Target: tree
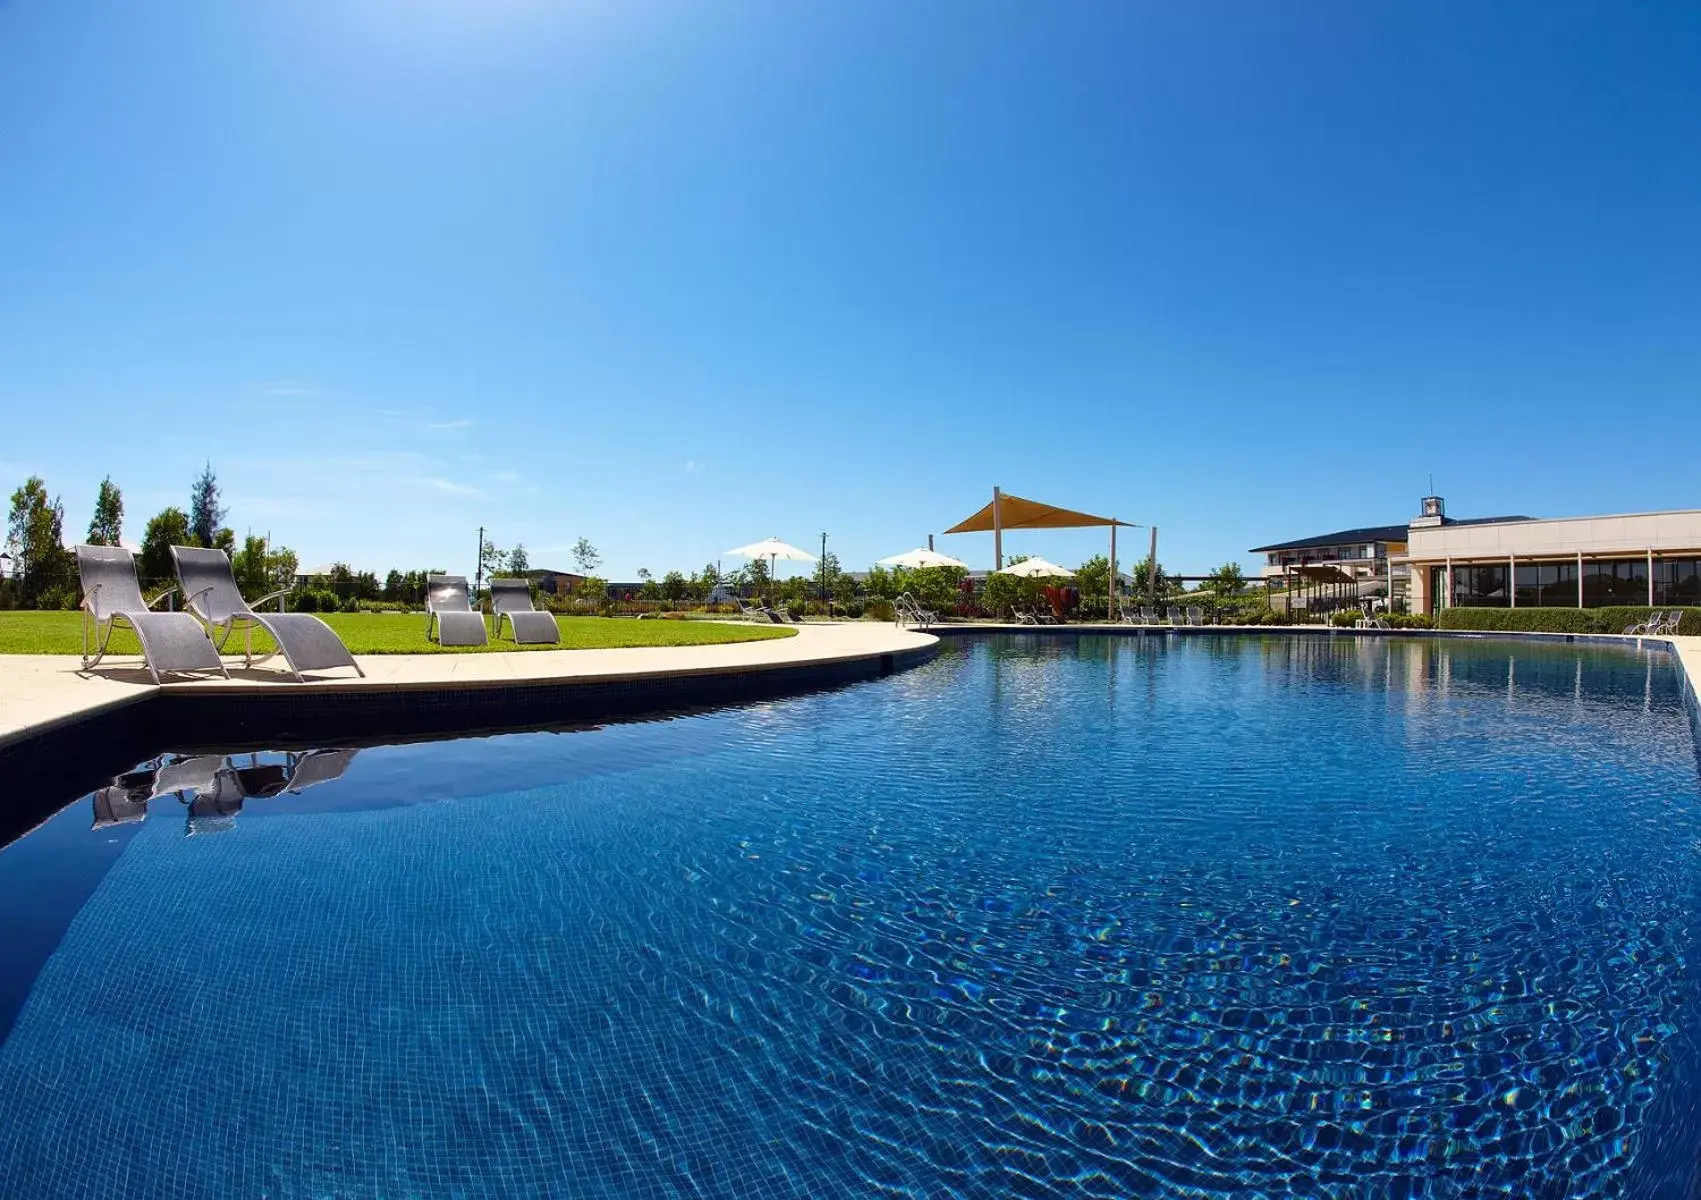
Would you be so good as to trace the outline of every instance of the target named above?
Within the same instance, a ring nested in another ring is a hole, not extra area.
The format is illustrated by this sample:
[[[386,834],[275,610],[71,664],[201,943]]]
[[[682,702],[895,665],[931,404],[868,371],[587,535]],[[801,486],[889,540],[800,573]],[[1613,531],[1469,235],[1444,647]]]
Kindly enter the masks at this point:
[[[87,542],[93,545],[120,546],[123,506],[120,489],[107,476],[100,484],[94,511],[86,536]]]
[[[483,580],[487,579],[499,572],[507,559],[507,555],[497,547],[493,540],[486,537],[481,547],[478,566],[478,584],[482,585]]]
[[[57,496],[50,501],[43,479],[32,475],[11,497],[6,543],[17,585],[19,601],[25,607],[61,607],[75,604],[76,588],[72,581],[74,563],[71,553],[63,547],[63,506]]]
[[[581,575],[591,576],[602,561],[601,555],[590,541],[584,537],[579,537],[573,546],[571,552]]]
[[[507,567],[510,574],[518,576],[525,575],[529,568],[529,557],[522,543],[517,545],[509,552]]]
[[[823,554],[818,562],[817,583],[818,590],[823,598],[832,596],[838,579],[841,573],[841,568],[837,555],[829,551]]]
[[[383,599],[388,602],[398,602],[404,599],[403,593],[405,582],[405,578],[399,570],[392,568],[386,576],[383,588]]]
[[[661,593],[666,600],[676,603],[684,599],[688,593],[688,582],[681,572],[674,570],[668,572],[661,581],[660,586]]]
[[[636,572],[637,578],[641,581],[645,582],[650,581],[653,577],[651,572],[645,567],[640,566]]]
[[[1215,570],[1210,577],[1209,584],[1213,593],[1223,597],[1233,597],[1239,595],[1245,588],[1245,579],[1243,569],[1239,563],[1230,561]]]
[[[1133,579],[1132,594],[1142,602],[1152,604],[1163,602],[1171,595],[1174,585],[1161,564],[1157,564],[1155,575],[1155,587],[1151,586],[1153,565],[1150,554],[1131,569]]]
[[[192,487],[189,514],[190,531],[194,539],[193,544],[205,547],[217,546],[220,527],[227,510],[219,504],[220,491],[215,474],[209,460]]]
[[[889,571],[883,566],[876,564],[867,573],[864,580],[864,590],[869,597],[875,599],[894,600],[902,589],[898,586],[893,572]]]
[[[247,597],[251,599],[269,590],[268,585],[270,581],[267,559],[267,548],[265,539],[250,535],[245,538],[243,546],[231,559],[232,571],[239,589]]]
[[[966,570],[958,567],[926,567],[908,571],[904,580],[905,586],[923,607],[942,615],[954,611],[961,597],[960,585],[967,576]]]
[[[170,580],[175,573],[170,546],[191,544],[190,524],[187,515],[179,508],[172,506],[163,510],[148,522],[144,533],[138,566],[144,585],[158,585]]]
[[[1098,615],[1098,603],[1106,603],[1109,584],[1109,561],[1105,555],[1095,555],[1084,562],[1077,568],[1075,577],[1071,584],[1078,589],[1083,610],[1088,610],[1095,619]]]

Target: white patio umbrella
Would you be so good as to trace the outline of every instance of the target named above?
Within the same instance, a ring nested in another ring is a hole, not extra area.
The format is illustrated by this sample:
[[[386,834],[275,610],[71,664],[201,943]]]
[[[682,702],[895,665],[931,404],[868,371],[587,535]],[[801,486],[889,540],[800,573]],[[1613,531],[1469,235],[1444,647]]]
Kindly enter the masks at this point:
[[[759,542],[726,551],[727,555],[756,559],[766,557],[770,559],[770,584],[774,577],[774,564],[777,560],[814,562],[817,558],[808,552],[784,542],[774,537],[770,537]]]
[[[896,566],[914,569],[934,567],[946,567],[967,568],[967,564],[959,560],[928,548],[917,548],[903,553],[879,560],[879,565]]]
[[[1042,558],[1030,558],[1001,569],[995,573],[1025,578],[1073,578],[1076,573]]]

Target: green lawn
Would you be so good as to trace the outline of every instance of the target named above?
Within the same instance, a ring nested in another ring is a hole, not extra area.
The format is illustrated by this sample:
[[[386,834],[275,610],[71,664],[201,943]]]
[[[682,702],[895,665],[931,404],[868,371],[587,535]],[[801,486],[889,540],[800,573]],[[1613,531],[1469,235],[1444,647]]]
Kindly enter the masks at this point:
[[[593,617],[557,617],[562,637],[560,646],[516,646],[511,640],[493,641],[486,647],[445,649],[426,639],[426,615],[361,613],[321,615],[354,654],[477,653],[493,651],[605,648],[718,644],[791,636],[794,630],[706,621],[630,619]],[[81,614],[76,612],[0,611],[0,654],[80,654],[82,649]],[[127,629],[115,631],[108,653],[139,654],[139,647]],[[253,647],[257,653],[272,648],[269,637],[256,630]],[[226,652],[240,651],[240,637],[234,637]]]

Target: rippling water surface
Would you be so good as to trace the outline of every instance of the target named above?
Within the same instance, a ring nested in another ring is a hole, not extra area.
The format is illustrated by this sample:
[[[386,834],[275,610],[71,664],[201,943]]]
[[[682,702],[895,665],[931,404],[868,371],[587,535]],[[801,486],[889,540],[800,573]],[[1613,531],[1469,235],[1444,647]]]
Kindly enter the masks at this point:
[[[302,760],[267,754],[224,760],[200,794],[148,796],[160,763],[0,853],[0,891],[16,932],[0,949],[18,998],[0,1057],[0,1195],[25,1197],[940,1196],[1693,1196],[1701,1098],[1694,964],[1701,832],[1696,753],[1670,661],[1625,650],[1342,639],[986,639],[948,648],[936,663],[873,685],[705,715],[594,730],[367,749],[288,782]]]

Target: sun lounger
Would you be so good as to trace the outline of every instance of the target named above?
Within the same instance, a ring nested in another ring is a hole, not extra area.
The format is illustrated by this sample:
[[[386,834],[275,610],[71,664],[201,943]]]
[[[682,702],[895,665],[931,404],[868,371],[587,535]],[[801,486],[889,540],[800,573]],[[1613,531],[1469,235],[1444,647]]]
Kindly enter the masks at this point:
[[[536,610],[532,603],[529,583],[524,577],[507,578],[492,578],[491,585],[492,606],[496,616],[495,636],[500,639],[504,619],[508,622],[514,641],[518,644],[559,644],[560,631],[553,614]]]
[[[171,674],[214,672],[229,676],[204,627],[187,612],[154,612],[141,595],[133,553],[121,547],[79,545],[76,550],[82,590],[83,670],[96,666],[106,654],[113,629],[120,624],[132,629],[141,645],[144,659],[154,683],[161,683],[161,672]],[[95,653],[90,657],[90,622],[94,631]],[[155,598],[155,602],[177,590],[173,588]]]
[[[1186,610],[1187,624],[1196,627],[1201,627],[1205,624],[1204,620],[1203,609],[1199,606],[1188,606]]]
[[[1627,635],[1652,635],[1661,633],[1666,631],[1667,615],[1662,610],[1653,610],[1647,619],[1633,624],[1625,628],[1623,632]],[[1681,613],[1674,615],[1681,619]]]
[[[1167,607],[1167,616],[1168,624],[1173,627],[1179,627],[1186,623],[1185,618],[1179,607],[1171,605]]]
[[[268,633],[298,681],[305,681],[303,672],[352,667],[361,677],[365,674],[337,635],[318,616],[302,613],[257,613],[242,596],[236,584],[229,559],[223,550],[172,546],[172,555],[185,604],[215,635],[220,653],[237,628],[244,632],[244,665],[253,664],[252,633],[256,627]],[[261,605],[284,594],[281,589],[254,602]]]
[[[759,623],[783,623],[777,612],[765,605],[754,605],[735,595],[733,599],[742,618]]]
[[[444,646],[483,646],[489,642],[483,614],[473,610],[465,576],[429,575],[427,579],[428,641],[435,630],[438,643]]]

